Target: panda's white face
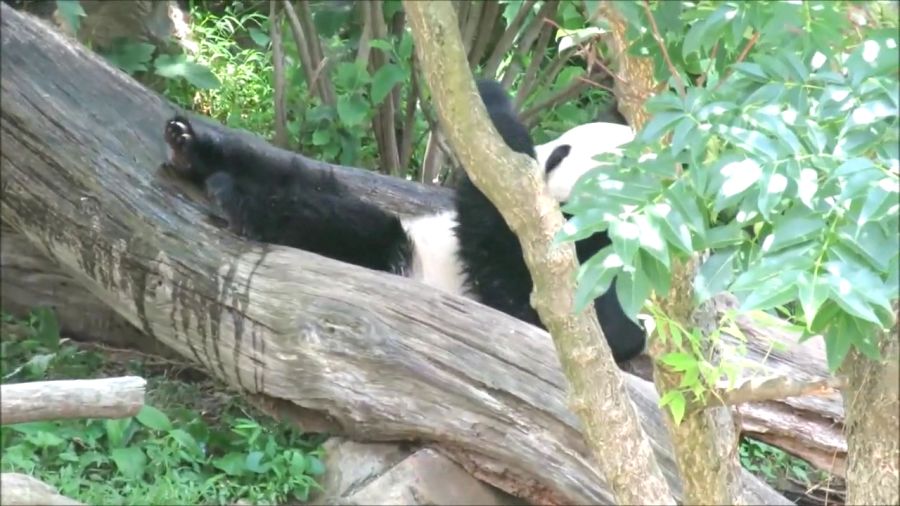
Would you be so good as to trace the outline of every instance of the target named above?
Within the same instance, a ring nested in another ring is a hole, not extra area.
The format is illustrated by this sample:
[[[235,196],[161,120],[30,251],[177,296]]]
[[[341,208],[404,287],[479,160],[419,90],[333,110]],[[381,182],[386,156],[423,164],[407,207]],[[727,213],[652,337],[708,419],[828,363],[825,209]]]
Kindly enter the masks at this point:
[[[580,125],[571,129],[552,141],[535,147],[540,169],[545,171],[546,182],[552,196],[560,202],[565,202],[578,179],[587,172],[601,165],[594,157],[603,153],[618,152],[618,147],[634,140],[634,132],[629,126],[614,123],[594,122]]]

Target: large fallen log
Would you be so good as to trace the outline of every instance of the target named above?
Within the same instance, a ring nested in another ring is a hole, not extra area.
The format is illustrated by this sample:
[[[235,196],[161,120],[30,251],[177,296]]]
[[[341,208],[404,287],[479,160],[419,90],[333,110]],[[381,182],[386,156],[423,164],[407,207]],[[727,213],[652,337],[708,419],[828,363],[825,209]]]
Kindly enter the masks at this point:
[[[465,299],[438,293],[405,279],[368,271],[300,251],[245,243],[205,222],[205,211],[157,171],[165,156],[160,127],[173,110],[164,101],[50,29],[2,5],[2,45],[2,218],[90,293],[142,332],[200,363],[219,378],[265,400],[283,416],[316,415],[330,427],[362,440],[415,440],[432,443],[480,477],[532,502],[603,503],[611,497],[588,460],[577,422],[565,406],[565,383],[547,333]],[[628,376],[629,389],[675,491],[679,490],[653,388],[641,379]],[[784,503],[784,499],[745,472],[746,501],[753,503]],[[359,175],[355,186],[369,195],[393,187],[407,197],[406,185],[369,174]],[[422,188],[420,202],[431,202],[434,194]]]

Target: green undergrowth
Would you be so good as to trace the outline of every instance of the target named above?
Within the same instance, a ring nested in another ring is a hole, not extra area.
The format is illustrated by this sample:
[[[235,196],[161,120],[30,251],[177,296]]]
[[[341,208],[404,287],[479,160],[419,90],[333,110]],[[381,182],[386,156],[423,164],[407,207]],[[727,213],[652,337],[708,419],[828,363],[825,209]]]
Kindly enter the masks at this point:
[[[306,436],[248,406],[236,393],[185,364],[128,350],[112,349],[61,339],[53,312],[41,309],[20,320],[3,313],[0,372],[4,384],[30,381],[97,378],[136,374],[148,380],[145,406],[136,417],[113,420],[94,419],[27,423],[2,426],[2,470],[28,474],[57,488],[60,493],[89,504],[231,504],[241,501],[259,505],[304,502],[318,486],[316,480],[324,471],[320,436]]]

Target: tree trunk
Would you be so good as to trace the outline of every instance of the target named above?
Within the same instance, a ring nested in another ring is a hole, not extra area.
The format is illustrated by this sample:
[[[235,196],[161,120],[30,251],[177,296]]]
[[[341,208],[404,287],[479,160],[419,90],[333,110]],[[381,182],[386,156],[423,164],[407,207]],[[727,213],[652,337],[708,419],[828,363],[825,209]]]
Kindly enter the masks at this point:
[[[881,360],[873,361],[853,349],[848,355],[842,368],[848,382],[844,395],[844,400],[847,417],[847,435],[849,443],[849,466],[847,470],[847,504],[900,504],[900,370],[900,341],[897,326],[880,335]]]
[[[441,119],[442,128],[472,182],[494,205],[517,238],[533,282],[531,301],[542,322],[550,331],[571,392],[570,405],[585,428],[586,441],[619,504],[674,504],[673,497],[624,387],[624,381],[602,332],[592,305],[588,310],[575,311],[575,275],[578,264],[573,242],[554,246],[554,238],[564,223],[558,205],[544,189],[535,169],[536,162],[523,154],[513,152],[494,129],[485,136],[483,127],[491,123],[484,106],[471,107],[471,98],[477,91],[469,68],[464,44],[458,29],[459,21],[451,3],[408,1],[404,4],[414,37],[417,54]]]

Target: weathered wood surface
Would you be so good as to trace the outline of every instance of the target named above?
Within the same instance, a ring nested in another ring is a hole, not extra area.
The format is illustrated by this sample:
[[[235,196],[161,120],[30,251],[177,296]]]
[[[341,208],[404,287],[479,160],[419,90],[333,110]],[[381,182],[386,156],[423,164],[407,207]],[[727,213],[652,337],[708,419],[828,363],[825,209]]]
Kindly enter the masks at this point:
[[[62,495],[53,487],[35,478],[24,474],[8,472],[10,473],[0,473],[0,504],[7,506],[32,506],[36,505],[53,506],[79,506],[84,504]]]
[[[36,421],[85,418],[123,418],[136,415],[143,406],[146,382],[143,378],[134,376],[80,380],[41,381],[0,385],[0,424],[11,424]]]
[[[429,290],[409,280],[368,271],[300,251],[248,244],[206,223],[205,210],[156,169],[165,156],[160,127],[173,110],[163,100],[69,41],[3,5],[2,28],[2,218],[81,286],[137,328],[205,366],[211,373],[247,391],[287,416],[299,413],[327,418],[335,428],[362,440],[415,440],[431,442],[480,477],[535,502],[607,503],[610,496],[588,460],[576,421],[565,406],[565,385],[552,344],[546,333],[468,300]],[[412,212],[449,202],[447,194],[374,174],[337,175],[372,200],[392,201],[397,212]],[[675,490],[679,490],[651,385],[628,375],[629,389]],[[745,472],[748,503],[784,503],[783,498]]]

